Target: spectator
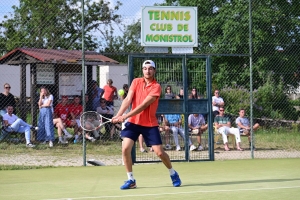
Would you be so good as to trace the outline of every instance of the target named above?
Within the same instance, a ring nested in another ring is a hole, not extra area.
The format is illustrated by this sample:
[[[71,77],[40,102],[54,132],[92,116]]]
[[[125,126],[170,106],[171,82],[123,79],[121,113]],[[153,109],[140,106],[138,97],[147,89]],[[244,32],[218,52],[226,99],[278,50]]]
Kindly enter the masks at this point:
[[[171,137],[170,129],[166,128],[167,122],[166,117],[165,119],[164,115],[161,115],[162,119],[162,126],[159,126],[159,131],[162,132],[164,131],[164,136],[166,145],[165,145],[164,149],[167,150],[171,150],[172,148],[172,146],[170,144],[170,135]]]
[[[165,120],[165,130],[167,131],[172,130],[173,135],[175,144],[176,146],[176,151],[180,151],[181,149],[180,145],[179,144],[178,138],[178,134],[185,140],[184,130],[182,128],[181,116],[178,114],[166,114],[165,116],[164,114]],[[197,149],[192,143],[190,139],[189,140],[189,146],[190,151],[195,151],[193,150]]]
[[[53,115],[53,96],[46,87],[41,87],[40,92],[40,97],[38,103],[40,111],[38,122],[39,129],[38,132],[37,136],[37,140],[47,142],[49,142],[49,147],[53,147],[54,135]]]
[[[240,147],[240,145],[241,141],[239,132],[237,128],[231,128],[231,123],[228,117],[225,116],[225,109],[224,107],[220,107],[219,112],[220,112],[218,116],[215,117],[214,122],[215,126],[220,134],[222,134],[222,135],[224,146],[225,151],[230,151],[228,144],[227,136],[228,134],[232,134],[235,135],[237,150],[242,151],[244,150]]]
[[[32,144],[30,140],[31,136],[31,132],[30,129],[33,130],[38,130],[38,128],[28,124],[21,119],[15,115],[13,113],[13,106],[7,106],[7,113],[3,116],[3,120],[5,129],[5,131],[9,132],[13,132],[25,133],[26,145],[26,147],[34,147],[36,146]]]
[[[90,102],[89,104],[90,99],[89,101],[89,95],[87,94],[85,94],[85,111],[97,111],[93,109],[93,106]]]
[[[176,95],[172,92],[172,89],[170,85],[167,85],[166,89],[165,87],[165,99],[175,99]]]
[[[176,97],[176,99],[183,99],[184,97],[184,89],[182,88],[181,87],[179,93]]]
[[[68,133],[61,119],[62,118],[54,118],[53,121],[54,127],[58,128],[57,129],[57,133],[59,138],[58,144],[64,144],[68,143],[67,139],[70,138],[72,138],[72,135]],[[63,134],[61,133],[65,132],[68,134],[65,134],[65,138],[63,138]]]
[[[108,107],[109,106],[114,106],[114,102],[113,104],[114,99],[117,99],[117,91],[116,87],[115,87],[112,85],[113,83],[112,79],[108,79],[107,83],[108,84],[103,87],[104,91],[104,96],[103,96],[106,101]]]
[[[98,87],[98,85],[97,81],[93,80],[92,83],[92,99],[93,111],[96,111],[97,109],[97,107],[101,106],[99,105],[100,97],[101,99],[104,93],[104,90],[102,88]]]
[[[191,94],[189,95],[189,99],[200,99],[200,95],[198,95],[197,89],[194,87],[193,86]]]
[[[70,120],[71,116],[71,112],[70,111],[71,107],[68,104],[68,96],[63,95],[62,98],[61,103],[58,103],[55,108],[54,113],[54,123],[56,127],[62,129],[62,130],[64,133],[66,138],[72,138],[73,136],[67,131],[65,127],[74,128],[76,125],[77,127],[76,121]],[[63,127],[57,123],[60,121],[55,119],[60,118],[63,124]],[[64,143],[62,139],[63,138],[59,138],[59,143]]]
[[[224,107],[224,101],[219,95],[220,91],[219,93],[219,90],[215,90],[214,93],[215,96],[212,97],[213,114],[214,119],[218,114],[219,116],[219,109],[220,107]]]
[[[239,116],[236,120],[236,123],[238,127],[240,135],[244,135],[248,136],[249,146],[251,150],[251,135],[252,135],[250,131],[251,130],[250,125],[250,123],[247,117],[245,117],[245,109],[241,108],[239,112]],[[259,127],[260,125],[257,123],[256,122],[253,126],[253,131],[256,131]],[[253,150],[255,150],[255,146],[253,144]]]
[[[124,95],[120,96],[122,101],[123,100],[127,97],[127,96],[129,88],[128,84],[125,84],[123,85]]]
[[[103,116],[110,119],[113,117],[114,113],[114,109],[112,105],[108,106],[105,99],[103,98],[101,98],[100,101],[100,105],[97,109],[97,112]],[[114,124],[110,123],[109,123],[104,124],[104,125],[106,132],[110,132],[110,137],[111,141],[113,139],[113,135],[115,131],[115,127]],[[96,131],[94,131],[94,135],[97,139],[100,138],[99,133],[96,133]],[[108,121],[105,119],[103,119],[103,122]]]
[[[4,92],[2,93],[0,93],[0,115],[2,115],[2,116],[8,112],[6,110],[7,106],[12,106],[15,110],[16,106],[16,102],[14,97],[15,96],[10,93],[11,86],[7,83],[5,83],[4,86]]]
[[[83,107],[80,103],[81,101],[81,97],[77,95],[76,95],[73,100],[73,104],[70,105],[70,111],[71,119],[76,123],[74,127],[74,131],[75,139],[76,141],[81,133],[80,121],[80,116],[82,115],[83,111]]]
[[[188,118],[188,123],[189,129],[193,132],[197,134],[197,138],[198,146],[197,150],[200,151],[202,151],[204,149],[201,144],[201,135],[206,129],[207,131],[208,126],[205,122],[204,117],[200,114],[190,114]]]

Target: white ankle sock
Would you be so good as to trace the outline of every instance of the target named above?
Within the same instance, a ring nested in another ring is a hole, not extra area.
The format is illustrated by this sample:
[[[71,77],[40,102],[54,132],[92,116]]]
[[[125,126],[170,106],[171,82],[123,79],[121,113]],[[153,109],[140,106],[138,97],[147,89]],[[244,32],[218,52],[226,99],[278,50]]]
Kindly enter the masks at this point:
[[[130,180],[134,181],[133,172],[127,172],[128,180]]]
[[[172,167],[170,170],[169,168],[170,176],[171,176],[175,174],[175,171]]]

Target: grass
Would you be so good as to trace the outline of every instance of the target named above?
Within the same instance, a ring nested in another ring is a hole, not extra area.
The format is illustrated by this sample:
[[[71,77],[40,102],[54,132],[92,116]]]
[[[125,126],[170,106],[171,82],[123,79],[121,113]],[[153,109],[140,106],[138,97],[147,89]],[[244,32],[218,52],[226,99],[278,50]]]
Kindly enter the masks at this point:
[[[255,134],[255,145],[261,149],[272,150],[279,149],[300,151],[300,133],[295,129],[288,131],[284,129],[259,129]],[[35,149],[29,149],[25,147],[24,143],[13,144],[5,142],[0,142],[0,153],[11,154],[16,154],[25,152],[29,154],[35,154],[37,153],[42,154],[59,156],[61,154],[78,155],[82,155],[83,148],[81,143],[75,144],[71,143],[67,145],[55,145],[53,149],[51,149],[46,145],[37,145]],[[98,141],[94,143],[87,142],[86,149],[87,152],[97,155],[113,156],[120,155],[121,149],[121,143],[118,139],[118,141]],[[242,147],[248,147],[248,141],[246,137],[242,137]],[[183,144],[183,141],[180,142]]]
[[[296,130],[292,130],[288,131],[283,128],[279,129],[271,129],[267,130],[265,129],[261,129],[256,132],[255,133],[255,140],[256,146],[262,147],[268,149],[278,149],[291,150],[295,150],[300,151],[300,133]]]

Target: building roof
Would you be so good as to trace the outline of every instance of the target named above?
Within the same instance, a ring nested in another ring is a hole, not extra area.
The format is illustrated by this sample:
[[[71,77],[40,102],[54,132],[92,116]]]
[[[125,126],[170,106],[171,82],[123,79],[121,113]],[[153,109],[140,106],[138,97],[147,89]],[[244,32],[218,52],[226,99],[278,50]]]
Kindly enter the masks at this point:
[[[16,48],[0,58],[0,64],[16,64],[27,63],[27,64],[39,62],[40,63],[52,63],[73,64],[81,64],[82,58],[82,51],[78,50],[65,50],[47,49],[25,48]],[[119,62],[93,51],[85,51],[85,62],[88,66],[88,63],[95,65],[100,64],[119,64]],[[21,59],[21,55],[25,55],[25,59]]]

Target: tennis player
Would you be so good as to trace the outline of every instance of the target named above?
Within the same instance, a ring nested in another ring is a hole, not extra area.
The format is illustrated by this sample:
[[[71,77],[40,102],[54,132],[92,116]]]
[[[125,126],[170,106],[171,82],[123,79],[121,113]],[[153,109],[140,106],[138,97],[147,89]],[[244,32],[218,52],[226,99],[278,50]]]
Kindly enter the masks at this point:
[[[137,140],[140,134],[142,134],[147,146],[151,147],[164,164],[169,170],[171,179],[174,187],[178,187],[181,185],[181,181],[177,172],[173,168],[169,156],[163,149],[156,116],[156,112],[161,92],[161,88],[155,79],[156,68],[155,63],[151,60],[146,60],[143,64],[142,69],[144,77],[134,79],[129,89],[127,96],[123,101],[119,111],[116,116],[112,118],[112,123],[117,123],[124,122],[128,117],[128,121],[125,126],[121,133],[121,136],[123,140],[122,153],[124,164],[127,172],[128,180],[119,189],[131,189],[136,188],[136,181],[133,176],[132,165],[131,151],[135,141]],[[125,114],[124,113],[131,104],[131,111]]]

